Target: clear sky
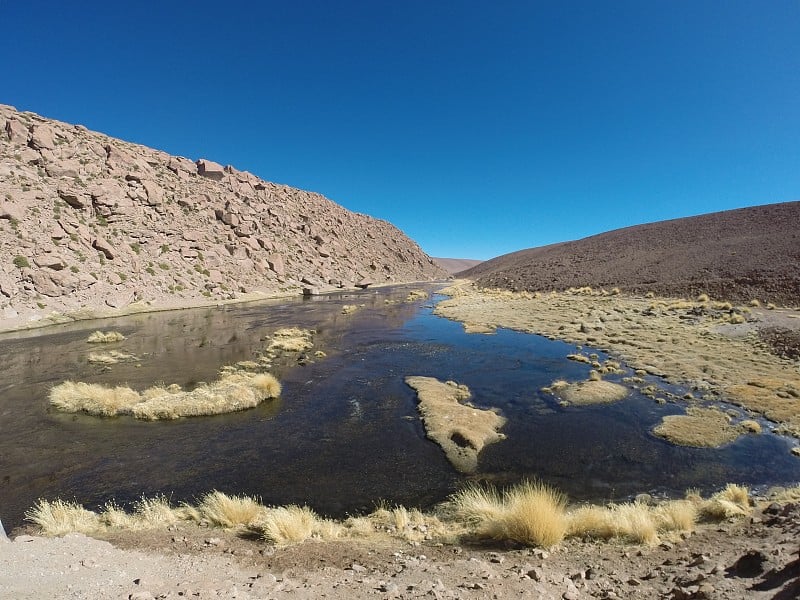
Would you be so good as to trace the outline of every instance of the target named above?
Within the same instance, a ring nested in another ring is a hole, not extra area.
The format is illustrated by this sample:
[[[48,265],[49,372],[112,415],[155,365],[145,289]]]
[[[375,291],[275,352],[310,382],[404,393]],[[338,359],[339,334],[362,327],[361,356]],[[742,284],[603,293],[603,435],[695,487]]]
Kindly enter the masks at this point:
[[[800,199],[800,0],[521,0],[205,1],[0,0],[0,102],[194,159],[204,157],[250,171],[265,179],[319,192],[346,207],[394,222],[433,256],[485,259],[514,250],[577,238],[628,225],[751,205]]]

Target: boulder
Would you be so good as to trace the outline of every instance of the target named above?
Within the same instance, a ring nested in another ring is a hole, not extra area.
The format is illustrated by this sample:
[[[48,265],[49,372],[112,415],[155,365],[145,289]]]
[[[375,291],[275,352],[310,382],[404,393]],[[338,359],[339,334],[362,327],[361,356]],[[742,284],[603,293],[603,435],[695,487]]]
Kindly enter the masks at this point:
[[[225,174],[224,168],[218,163],[205,159],[199,159],[196,163],[197,169],[197,173],[201,176],[218,181],[222,180],[224,178]]]
[[[127,152],[115,146],[109,144],[105,146],[106,156],[106,166],[110,172],[117,174],[121,174],[129,172],[133,167],[135,160],[133,156]]]
[[[115,254],[115,250],[113,246],[106,240],[101,237],[96,237],[92,242],[92,246],[97,250],[103,253],[106,258],[110,260],[114,258]]]
[[[63,258],[54,254],[46,254],[34,257],[33,261],[39,268],[47,268],[53,270],[61,270],[65,268],[66,264]]]
[[[21,122],[14,119],[7,119],[5,126],[5,130],[9,140],[10,141],[15,144],[21,144],[25,145],[28,143],[29,135],[29,131]]]
[[[363,278],[356,283],[355,282],[355,287],[363,289],[365,289],[369,286],[375,284],[373,280],[369,278]]]
[[[30,279],[38,293],[50,297],[57,297],[62,295],[64,291],[54,283],[50,276],[44,272],[40,271],[33,271],[30,275]]]
[[[81,192],[78,191],[65,185],[58,186],[57,192],[60,198],[66,202],[70,206],[77,209],[82,209],[89,205],[89,198]]]
[[[32,127],[29,145],[36,150],[46,149],[51,150],[55,148],[55,132],[51,126],[44,124],[39,124]]]
[[[61,159],[49,162],[45,165],[45,171],[50,177],[59,178],[65,177],[70,178],[77,178],[80,176],[82,167],[78,160],[72,159],[59,160]]]
[[[164,193],[160,186],[154,182],[149,180],[142,180],[141,182],[147,194],[147,201],[150,206],[157,206],[161,204],[163,200]]]
[[[268,264],[270,269],[279,276],[283,277],[286,273],[285,268],[285,263],[283,257],[279,255],[270,255],[267,259]]]
[[[0,219],[5,219],[18,221],[22,219],[24,211],[21,207],[0,199]]]

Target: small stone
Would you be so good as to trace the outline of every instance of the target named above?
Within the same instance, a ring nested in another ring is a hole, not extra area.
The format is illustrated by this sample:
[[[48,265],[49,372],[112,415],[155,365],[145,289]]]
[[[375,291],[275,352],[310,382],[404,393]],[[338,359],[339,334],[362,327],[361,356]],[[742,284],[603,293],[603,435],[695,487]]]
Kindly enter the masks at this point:
[[[543,579],[543,573],[542,569],[538,567],[534,567],[527,572],[527,576],[534,580],[538,582]]]

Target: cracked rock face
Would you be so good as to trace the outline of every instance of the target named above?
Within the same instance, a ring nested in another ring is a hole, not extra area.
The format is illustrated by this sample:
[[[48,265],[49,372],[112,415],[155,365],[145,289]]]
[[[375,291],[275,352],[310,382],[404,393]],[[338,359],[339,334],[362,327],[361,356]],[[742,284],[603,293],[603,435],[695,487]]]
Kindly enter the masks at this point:
[[[302,293],[303,281],[312,281],[320,290],[364,284],[395,283],[445,278],[447,274],[404,234],[389,223],[350,211],[317,194],[265,181],[249,173],[202,158],[194,161],[116,139],[0,104],[0,317],[35,321],[55,312],[66,313],[81,309],[123,308],[122,298],[159,305],[182,305],[204,300],[226,300],[256,291],[267,294]]]

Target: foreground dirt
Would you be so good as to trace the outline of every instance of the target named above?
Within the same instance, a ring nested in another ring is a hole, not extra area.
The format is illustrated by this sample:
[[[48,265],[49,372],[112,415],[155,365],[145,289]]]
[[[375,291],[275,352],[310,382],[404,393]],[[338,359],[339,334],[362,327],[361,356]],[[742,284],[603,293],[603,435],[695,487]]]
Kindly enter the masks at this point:
[[[160,598],[499,598],[526,597],[552,599],[607,598],[722,599],[761,598],[786,599],[800,597],[800,503],[765,503],[749,519],[705,525],[684,539],[652,547],[572,540],[548,550],[463,543],[457,546],[412,543],[388,538],[367,543],[351,541],[309,542],[280,549],[228,532],[189,525],[173,526],[171,530],[121,533],[102,541],[75,534],[50,539],[21,535],[12,543],[0,544],[0,598],[42,598],[145,599]]]

